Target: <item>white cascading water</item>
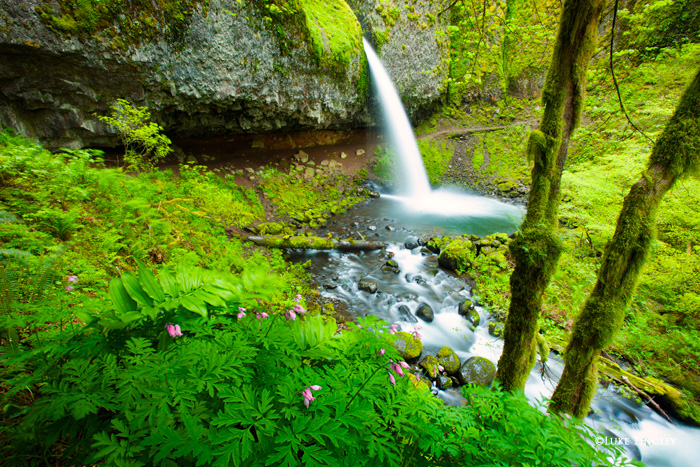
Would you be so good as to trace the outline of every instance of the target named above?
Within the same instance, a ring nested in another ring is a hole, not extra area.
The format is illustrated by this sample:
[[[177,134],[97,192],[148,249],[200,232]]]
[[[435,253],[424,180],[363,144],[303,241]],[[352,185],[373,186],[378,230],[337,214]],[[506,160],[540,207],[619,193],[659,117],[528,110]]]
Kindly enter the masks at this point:
[[[412,128],[399,96],[387,72],[369,43],[363,38],[364,48],[369,65],[369,69],[382,110],[389,143],[400,157],[398,159],[401,165],[401,177],[403,194],[410,198],[425,196],[431,191],[428,179]]]

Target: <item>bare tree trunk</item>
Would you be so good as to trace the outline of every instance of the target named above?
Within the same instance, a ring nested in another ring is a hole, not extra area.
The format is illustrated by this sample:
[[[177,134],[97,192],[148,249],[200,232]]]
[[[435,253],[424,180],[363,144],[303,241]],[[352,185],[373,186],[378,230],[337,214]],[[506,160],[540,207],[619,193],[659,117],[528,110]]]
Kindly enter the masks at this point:
[[[536,336],[543,295],[557,266],[562,247],[554,232],[557,226],[560,181],[568,149],[569,138],[578,124],[585,95],[587,68],[597,42],[597,30],[605,0],[566,0],[563,7],[555,48],[543,91],[544,114],[538,129],[531,133],[528,144],[528,154],[533,160],[532,183],[527,212],[520,234],[509,246],[516,265],[510,280],[512,297],[504,332],[504,349],[498,364],[497,378],[505,390],[522,389],[536,358]]]
[[[655,224],[659,206],[665,195],[674,185],[678,178],[700,170],[700,71],[686,90],[673,116],[655,145],[643,177],[633,186],[625,199],[618,220],[615,234],[606,247],[596,283],[574,324],[571,339],[565,351],[565,369],[550,402],[550,410],[570,413],[580,419],[587,414],[598,380],[598,358],[602,350],[611,344],[613,338],[622,325],[626,309],[632,298],[655,233]]]

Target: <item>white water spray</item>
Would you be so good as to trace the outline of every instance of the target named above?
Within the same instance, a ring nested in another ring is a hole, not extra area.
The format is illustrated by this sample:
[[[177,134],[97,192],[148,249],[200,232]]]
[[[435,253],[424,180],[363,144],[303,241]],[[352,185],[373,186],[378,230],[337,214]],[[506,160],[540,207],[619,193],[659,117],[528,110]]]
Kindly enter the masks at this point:
[[[411,125],[405,112],[399,96],[388,74],[370,44],[363,38],[364,48],[369,64],[369,68],[382,110],[385,121],[389,142],[397,153],[401,171],[400,175],[404,192],[403,194],[411,198],[429,195],[431,191],[429,182]]]

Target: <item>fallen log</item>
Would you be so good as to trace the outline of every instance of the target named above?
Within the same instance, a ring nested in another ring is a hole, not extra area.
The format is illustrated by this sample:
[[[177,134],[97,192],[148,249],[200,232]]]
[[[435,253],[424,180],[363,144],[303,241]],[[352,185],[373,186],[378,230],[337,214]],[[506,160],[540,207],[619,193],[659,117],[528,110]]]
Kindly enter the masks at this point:
[[[342,240],[330,237],[264,235],[266,236],[245,236],[246,239],[258,245],[270,248],[288,248],[305,249],[328,250],[353,251],[378,250],[387,247],[386,243],[370,241],[358,241],[350,239]]]

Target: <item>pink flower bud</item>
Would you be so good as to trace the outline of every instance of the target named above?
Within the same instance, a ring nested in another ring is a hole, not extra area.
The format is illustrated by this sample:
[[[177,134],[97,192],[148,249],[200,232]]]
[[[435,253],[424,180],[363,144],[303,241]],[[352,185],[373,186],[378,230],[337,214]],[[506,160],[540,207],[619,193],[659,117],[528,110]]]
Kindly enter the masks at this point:
[[[392,385],[395,385],[396,382],[393,373],[389,372],[389,379]]]
[[[304,313],[305,311],[302,305],[298,304],[293,307],[293,310],[298,313]]]
[[[385,350],[384,348],[380,348],[380,352],[379,350],[380,355],[384,355],[385,354]]]

